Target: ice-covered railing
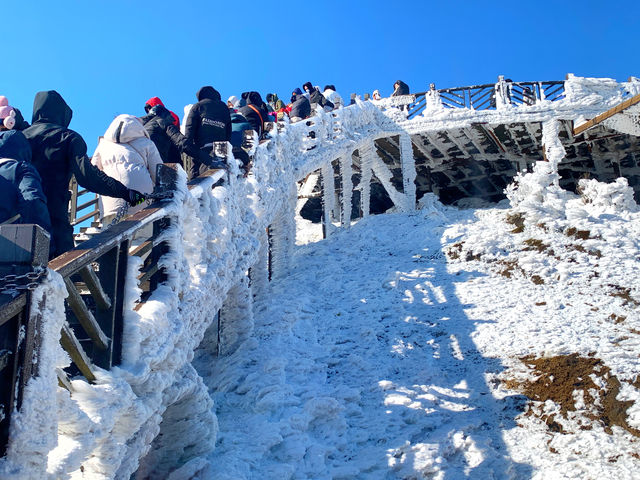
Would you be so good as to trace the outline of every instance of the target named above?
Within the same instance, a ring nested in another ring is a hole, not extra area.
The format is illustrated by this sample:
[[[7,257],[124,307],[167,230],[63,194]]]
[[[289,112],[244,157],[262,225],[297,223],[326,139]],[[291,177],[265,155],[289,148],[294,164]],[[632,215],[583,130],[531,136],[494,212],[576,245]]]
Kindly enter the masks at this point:
[[[110,368],[93,368],[94,381],[73,377],[66,389],[58,386],[57,368],[68,368],[71,360],[60,345],[60,333],[66,322],[64,298],[69,290],[61,275],[51,271],[46,282],[33,292],[32,308],[42,315],[37,375],[26,384],[22,409],[14,415],[7,455],[0,462],[1,478],[129,478],[135,471],[142,478],[186,478],[204,466],[203,455],[215,447],[217,424],[210,395],[190,360],[196,355],[213,358],[236,350],[251,333],[253,299],[269,295],[270,281],[284,275],[295,243],[295,215],[299,196],[322,196],[323,222],[326,235],[351,225],[354,188],[360,191],[360,215],[369,215],[370,183],[375,175],[399,211],[416,208],[415,171],[411,135],[469,124],[473,122],[543,121],[546,146],[553,149],[556,119],[573,119],[604,111],[639,85],[636,81],[619,84],[612,80],[569,78],[564,85],[564,99],[483,111],[445,108],[434,95],[421,114],[407,119],[407,111],[377,102],[364,102],[329,113],[320,110],[313,118],[275,130],[271,139],[255,149],[253,174],[242,178],[232,157],[230,173],[219,186],[213,187],[215,177],[200,179],[189,187],[181,169],[176,181],[175,196],[149,215],[147,223],[139,222],[121,238],[134,242],[136,232],[163,218],[169,224],[155,235],[154,246],[164,245],[164,252],[156,262],[162,277],[147,296],[141,290],[143,256],[128,256],[122,300],[123,315],[121,361]],[[376,140],[393,136],[399,147],[402,179],[393,178],[391,169],[376,152]],[[91,250],[104,248],[98,235]],[[357,170],[360,179],[355,187],[352,174]]]
[[[578,84],[603,87],[607,83],[615,83],[615,88],[622,89],[623,98],[634,95],[634,91],[638,83],[638,78],[630,77],[626,83],[630,88],[624,89],[625,83],[619,85],[615,80],[605,79],[588,79],[568,74],[566,80],[554,81],[535,81],[515,82],[500,75],[496,83],[452,88],[436,89],[435,84],[430,84],[429,90],[405,96],[385,98],[375,103],[384,108],[389,107],[401,107],[406,111],[408,119],[422,114],[434,108],[462,108],[476,110],[502,110],[522,106],[531,106],[546,102],[557,102],[576,94],[576,88]]]

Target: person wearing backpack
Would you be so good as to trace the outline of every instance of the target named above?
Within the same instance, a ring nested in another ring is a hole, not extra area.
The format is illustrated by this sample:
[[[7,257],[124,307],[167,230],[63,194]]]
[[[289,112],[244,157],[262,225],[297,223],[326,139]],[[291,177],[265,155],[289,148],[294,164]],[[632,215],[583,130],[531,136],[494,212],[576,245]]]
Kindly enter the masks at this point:
[[[246,119],[250,124],[253,130],[257,132],[259,137],[261,137],[264,129],[264,123],[269,121],[270,117],[265,104],[258,92],[252,91],[247,93],[246,98],[246,105],[239,109],[239,113],[246,118]]]
[[[93,165],[110,177],[117,180],[127,187],[145,194],[152,193],[155,187],[157,166],[163,163],[157,148],[151,139],[141,120],[133,115],[122,114],[117,116],[108,127],[104,135],[100,139],[91,161]],[[125,204],[124,200],[100,195],[99,204],[103,226],[109,225],[117,213]],[[144,205],[138,205],[130,208],[127,213],[132,214],[141,209]]]
[[[191,108],[185,123],[185,137],[201,150],[210,156],[213,149],[214,142],[223,141],[230,141],[231,135],[231,122],[229,108],[221,99],[220,93],[211,86],[204,86],[197,93],[198,102]],[[202,158],[194,158],[190,172],[190,178],[194,178],[204,171]],[[214,163],[204,164],[210,168],[221,166]]]
[[[55,246],[55,255],[59,255],[74,248],[73,229],[69,220],[68,210],[70,197],[69,184],[72,174],[79,185],[90,191],[106,196],[123,199],[133,206],[144,202],[144,197],[140,192],[128,188],[116,180],[108,176],[92,165],[87,155],[87,147],[82,137],[74,131],[68,128],[72,118],[72,111],[59,93],[53,90],[38,92],[34,98],[32,125],[23,131],[32,149],[32,163],[40,175],[52,225],[52,233]]]
[[[2,106],[0,110],[0,224],[18,216],[14,223],[29,224],[37,224],[51,235],[52,227],[47,205],[47,200],[42,189],[41,177],[31,163],[31,148],[25,136],[19,131],[12,129],[15,121],[15,113],[9,118],[8,106]],[[55,251],[54,238],[50,239],[50,257]],[[8,118],[12,119],[8,121],[4,121]]]

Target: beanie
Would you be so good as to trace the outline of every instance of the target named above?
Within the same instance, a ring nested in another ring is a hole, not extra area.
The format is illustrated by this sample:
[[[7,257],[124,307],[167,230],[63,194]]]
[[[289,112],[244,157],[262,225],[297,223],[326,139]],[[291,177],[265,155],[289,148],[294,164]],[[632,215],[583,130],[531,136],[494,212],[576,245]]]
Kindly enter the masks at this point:
[[[3,96],[0,95],[0,106],[8,106],[9,104],[7,97]]]

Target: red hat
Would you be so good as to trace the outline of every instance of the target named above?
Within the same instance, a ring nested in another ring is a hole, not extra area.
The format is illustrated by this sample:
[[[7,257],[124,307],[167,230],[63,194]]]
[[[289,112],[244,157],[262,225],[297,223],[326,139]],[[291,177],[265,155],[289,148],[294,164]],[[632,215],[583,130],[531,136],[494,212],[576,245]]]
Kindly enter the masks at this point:
[[[153,107],[157,105],[161,105],[164,106],[163,102],[158,98],[160,97],[152,97],[144,104],[146,105],[150,105],[148,106]]]
[[[171,116],[172,114],[173,120],[175,122],[173,122],[176,127],[179,127],[180,125],[179,117],[172,111],[170,111]]]

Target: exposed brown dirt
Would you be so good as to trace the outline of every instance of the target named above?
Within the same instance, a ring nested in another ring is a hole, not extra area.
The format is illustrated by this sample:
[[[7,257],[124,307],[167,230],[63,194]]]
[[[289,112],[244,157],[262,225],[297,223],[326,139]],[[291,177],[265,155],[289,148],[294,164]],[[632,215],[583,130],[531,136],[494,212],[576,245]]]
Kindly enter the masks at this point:
[[[523,242],[526,246],[522,251],[531,251],[544,252],[549,249],[549,245],[544,243],[539,239],[529,238]],[[553,255],[553,251],[551,251],[550,254]]]
[[[634,298],[630,294],[631,290],[628,288],[613,284],[609,284],[608,286],[613,289],[612,293],[609,293],[610,296],[622,298],[624,301],[624,305],[631,304],[638,306],[640,303]]]
[[[615,324],[619,324],[624,322],[626,320],[626,316],[622,316],[618,315],[612,313],[609,317],[609,319],[613,321]]]
[[[631,427],[627,421],[627,411],[634,401],[622,401],[615,399],[621,390],[621,383],[600,360],[592,356],[585,357],[575,354],[563,355],[545,358],[523,357],[521,361],[532,369],[536,379],[529,381],[506,380],[505,387],[517,390],[533,401],[543,403],[550,400],[559,406],[561,415],[566,418],[569,412],[578,412],[574,391],[582,391],[586,408],[580,410],[586,420],[580,428],[590,429],[589,421],[601,423],[607,433],[611,434],[611,427],[618,426],[635,436],[640,437],[640,430]],[[552,431],[563,433],[567,433],[555,416],[538,413]],[[592,379],[591,375],[603,378],[606,388],[600,388]],[[528,414],[535,415],[538,410],[530,409]],[[640,383],[640,376],[632,384]]]
[[[574,227],[569,227],[565,232],[566,236],[574,237],[582,240],[586,240],[593,237],[590,236],[591,232],[587,230],[579,230]]]
[[[524,214],[517,212],[515,213],[511,213],[506,216],[505,221],[509,224],[514,225],[514,229],[510,232],[516,234],[524,232]]]

